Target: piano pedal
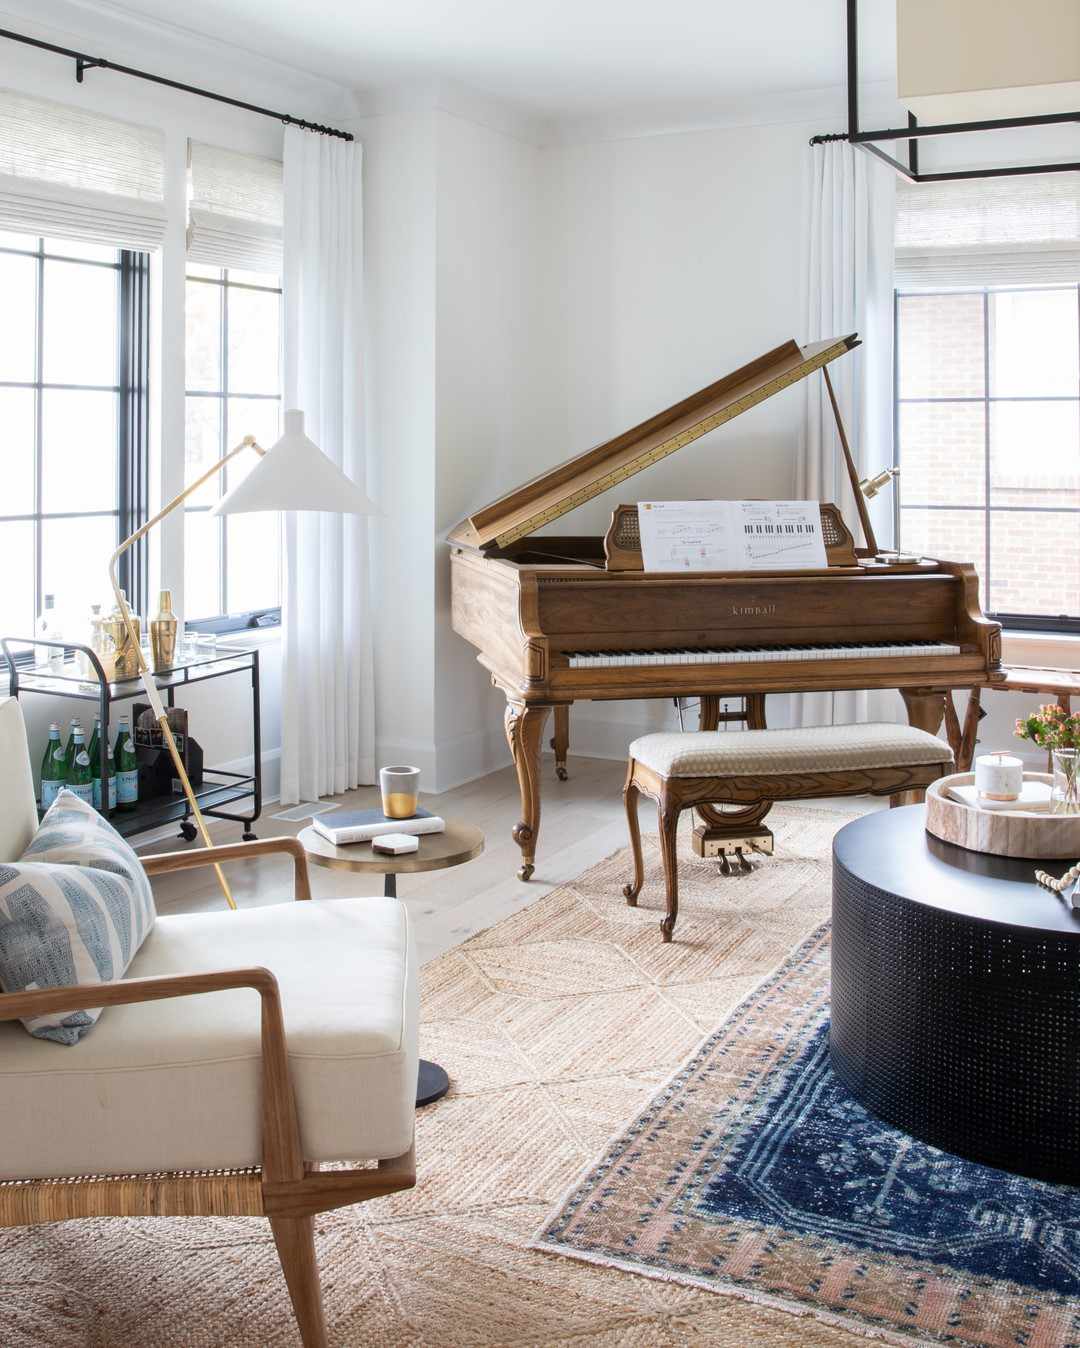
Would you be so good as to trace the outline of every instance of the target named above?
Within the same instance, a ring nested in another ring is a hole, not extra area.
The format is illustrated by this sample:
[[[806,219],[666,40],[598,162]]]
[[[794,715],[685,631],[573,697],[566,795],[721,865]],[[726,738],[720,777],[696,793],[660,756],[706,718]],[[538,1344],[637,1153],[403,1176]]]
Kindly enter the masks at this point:
[[[774,849],[774,835],[770,829],[762,827],[749,831],[735,827],[725,829],[699,824],[692,834],[692,849],[699,857],[716,859],[721,875],[728,876],[752,872],[754,867],[750,859],[751,854],[762,856],[772,856]]]

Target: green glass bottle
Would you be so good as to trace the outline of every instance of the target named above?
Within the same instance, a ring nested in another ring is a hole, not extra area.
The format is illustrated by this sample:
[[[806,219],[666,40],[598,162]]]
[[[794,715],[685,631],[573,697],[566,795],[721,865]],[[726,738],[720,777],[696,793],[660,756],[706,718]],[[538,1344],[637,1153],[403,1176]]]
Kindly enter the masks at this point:
[[[41,804],[43,809],[48,809],[66,782],[66,769],[64,749],[61,743],[60,729],[58,723],[50,723],[47,744],[41,767]]]
[[[92,805],[93,790],[90,759],[81,726],[76,726],[73,736],[75,751],[67,772],[66,783],[67,788],[80,798]]]
[[[127,716],[119,718],[119,728],[113,756],[116,786],[116,809],[123,811],[132,811],[137,808],[138,796],[138,768],[135,747],[130,730]]]
[[[69,731],[68,740],[64,750],[65,772],[65,781],[66,779],[66,771],[69,770],[75,755],[75,732],[78,728],[81,734],[81,724],[78,718],[72,718],[69,724]]]
[[[106,755],[106,791],[102,792],[101,720],[100,716],[96,718],[88,750],[91,764],[94,808],[107,814],[116,807],[116,782],[111,753]],[[103,806],[102,800],[107,798],[107,804]]]

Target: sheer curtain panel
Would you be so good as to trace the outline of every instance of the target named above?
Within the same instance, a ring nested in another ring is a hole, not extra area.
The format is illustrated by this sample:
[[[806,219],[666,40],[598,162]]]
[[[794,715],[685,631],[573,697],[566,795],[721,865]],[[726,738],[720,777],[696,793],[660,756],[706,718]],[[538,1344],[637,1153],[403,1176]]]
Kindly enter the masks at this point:
[[[8,90],[0,90],[0,230],[74,239],[143,251],[155,250],[164,240],[166,217],[164,201],[164,137],[160,130],[127,123],[83,109]]]
[[[830,372],[860,477],[892,463],[893,280],[895,181],[893,172],[864,152],[840,141],[811,147],[810,184],[806,225],[806,318],[802,340],[812,342],[857,331],[864,345],[831,365]],[[796,497],[837,502],[861,546],[855,505],[843,465],[842,453],[823,378],[804,380],[805,406],[796,471]],[[839,692],[803,694],[795,698],[794,724],[814,725],[898,718],[900,700],[892,693]],[[891,540],[892,498],[885,493],[870,504],[879,544],[886,547]]]
[[[304,512],[286,515],[281,800],[287,804],[337,793],[374,779],[374,714],[368,521],[365,517]],[[359,145],[289,126],[284,139],[284,406],[304,411],[308,436],[363,490],[367,489],[362,400],[363,366],[361,156]]]

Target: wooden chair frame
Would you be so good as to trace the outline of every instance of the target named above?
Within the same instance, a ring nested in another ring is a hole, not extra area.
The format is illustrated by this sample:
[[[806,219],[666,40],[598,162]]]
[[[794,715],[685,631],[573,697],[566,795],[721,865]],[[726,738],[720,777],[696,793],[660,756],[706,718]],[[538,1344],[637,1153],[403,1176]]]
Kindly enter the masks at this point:
[[[760,824],[773,800],[806,800],[832,796],[861,794],[888,795],[892,806],[923,801],[926,788],[948,768],[948,762],[877,768],[811,772],[778,776],[666,777],[630,757],[623,792],[634,865],[634,879],[622,889],[627,904],[635,907],[645,878],[638,814],[638,795],[645,795],[656,802],[666,893],[666,915],[660,924],[662,940],[670,943],[678,913],[677,833],[679,817],[684,809],[722,804],[743,806],[740,817]]]
[[[314,1214],[411,1188],[416,1182],[414,1148],[375,1167],[322,1171],[303,1155],[288,1059],[286,1034],[277,979],[268,968],[252,967],[193,974],[124,979],[94,986],[93,1004],[104,1007],[195,995],[237,988],[252,988],[260,997],[262,1080],[261,1117],[261,1165],[246,1169],[0,1181],[0,1228],[101,1216],[265,1215],[270,1224],[305,1348],[326,1348],[327,1336],[313,1240]],[[311,899],[306,852],[297,839],[284,837],[143,858],[148,876],[278,853],[293,856],[295,900]],[[65,987],[0,995],[0,1020],[77,1010],[86,1004],[87,987]]]

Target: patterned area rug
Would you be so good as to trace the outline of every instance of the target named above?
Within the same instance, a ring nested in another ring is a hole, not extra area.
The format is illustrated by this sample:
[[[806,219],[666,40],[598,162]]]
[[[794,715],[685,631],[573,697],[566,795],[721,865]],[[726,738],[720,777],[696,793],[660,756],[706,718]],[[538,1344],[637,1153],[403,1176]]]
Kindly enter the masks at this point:
[[[753,991],[608,1149],[541,1232],[537,1247],[817,1314],[897,1342],[1061,1348],[1080,1342],[1080,1190],[1015,1177],[937,1150],[881,1123],[858,1105],[835,1079],[828,1061],[828,925],[814,933],[764,985]]]
[[[318,1218],[317,1247],[333,1348],[490,1348],[500,1344],[551,1348],[748,1348],[865,1348],[865,1340],[845,1329],[681,1283],[659,1281],[529,1248],[532,1237],[567,1189],[748,992],[769,975],[828,914],[830,838],[850,814],[804,807],[774,809],[777,855],[751,874],[724,878],[681,846],[681,912],[674,945],[661,944],[662,880],[655,840],[645,839],[648,878],[639,909],[627,909],[619,894],[631,870],[624,851],[424,967],[421,1051],[447,1066],[452,1094],[418,1114],[418,1186],[412,1191]],[[267,1224],[259,1219],[189,1219],[87,1221],[0,1232],[0,1345],[9,1348],[292,1348],[299,1342]]]

